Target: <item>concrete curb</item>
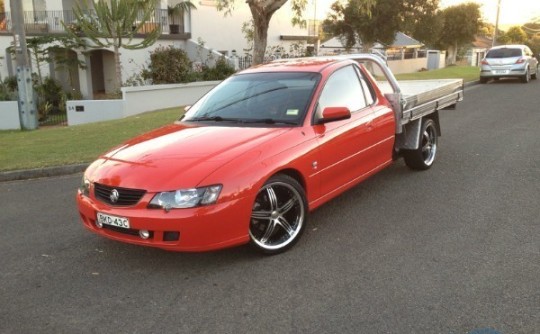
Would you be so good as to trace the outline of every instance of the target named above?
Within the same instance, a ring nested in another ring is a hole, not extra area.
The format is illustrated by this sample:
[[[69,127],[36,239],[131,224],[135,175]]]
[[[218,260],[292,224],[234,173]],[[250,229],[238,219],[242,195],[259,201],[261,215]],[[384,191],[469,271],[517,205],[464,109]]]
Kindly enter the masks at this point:
[[[56,176],[67,175],[82,172],[89,166],[88,162],[83,164],[78,164],[62,166],[50,167],[33,169],[25,170],[19,170],[3,172],[0,172],[0,182],[22,180],[38,178]]]

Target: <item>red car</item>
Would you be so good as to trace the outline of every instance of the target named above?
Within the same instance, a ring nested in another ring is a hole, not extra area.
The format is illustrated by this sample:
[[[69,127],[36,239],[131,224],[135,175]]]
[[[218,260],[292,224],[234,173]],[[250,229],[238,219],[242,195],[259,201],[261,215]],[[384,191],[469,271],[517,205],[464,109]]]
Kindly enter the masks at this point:
[[[393,159],[396,123],[394,111],[365,67],[352,60],[343,58],[311,58],[280,61],[246,70],[227,79],[193,105],[178,122],[133,139],[103,155],[87,168],[77,196],[78,209],[85,227],[98,234],[119,241],[177,251],[206,251],[249,243],[265,253],[280,253],[297,242],[306,226],[309,212],[389,165]]]

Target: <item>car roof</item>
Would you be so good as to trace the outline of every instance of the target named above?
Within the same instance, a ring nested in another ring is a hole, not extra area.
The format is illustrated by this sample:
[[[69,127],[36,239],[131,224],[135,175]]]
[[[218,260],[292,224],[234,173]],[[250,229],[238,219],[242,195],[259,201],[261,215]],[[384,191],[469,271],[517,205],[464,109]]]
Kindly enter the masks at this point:
[[[320,72],[331,65],[343,62],[348,62],[352,63],[352,61],[347,59],[342,59],[334,57],[308,57],[304,58],[280,59],[264,64],[258,65],[239,72],[243,74],[248,73],[275,72]]]
[[[507,45],[501,45],[493,47],[489,50],[499,49],[508,48],[518,48],[522,49],[528,47],[525,45],[513,44],[509,44]]]

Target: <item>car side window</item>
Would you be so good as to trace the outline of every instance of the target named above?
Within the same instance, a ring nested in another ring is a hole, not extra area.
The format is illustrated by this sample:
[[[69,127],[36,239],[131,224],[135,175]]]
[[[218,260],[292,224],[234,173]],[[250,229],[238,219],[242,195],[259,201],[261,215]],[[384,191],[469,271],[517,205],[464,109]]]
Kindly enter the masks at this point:
[[[327,81],[320,96],[318,106],[320,111],[327,107],[347,107],[352,112],[362,109],[368,105],[366,101],[360,81],[354,66],[346,66],[333,73]]]
[[[371,85],[370,85],[365,77],[362,72],[358,69],[357,68],[357,73],[359,77],[364,94],[364,95],[367,105],[373,105],[375,102],[375,95]]]

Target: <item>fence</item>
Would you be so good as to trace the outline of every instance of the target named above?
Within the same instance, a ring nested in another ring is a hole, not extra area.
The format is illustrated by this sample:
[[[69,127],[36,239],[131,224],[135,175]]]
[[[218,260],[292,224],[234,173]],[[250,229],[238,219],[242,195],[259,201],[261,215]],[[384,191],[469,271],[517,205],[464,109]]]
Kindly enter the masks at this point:
[[[65,110],[61,110],[58,108],[51,110],[50,112],[43,116],[39,117],[39,125],[40,127],[45,126],[66,126],[67,124],[67,113]]]
[[[24,25],[27,33],[61,33],[65,31],[63,23],[72,29],[77,29],[77,22],[73,10],[60,10],[58,11],[23,11]],[[138,33],[147,33],[152,31],[157,27],[161,27],[163,33],[171,33],[169,30],[170,24],[167,9],[157,9],[144,26],[140,27]],[[0,12],[0,31],[10,31],[11,27],[11,19],[10,12]],[[177,33],[184,33],[183,29],[183,25],[179,25],[180,29]],[[90,18],[92,12],[87,14]]]

